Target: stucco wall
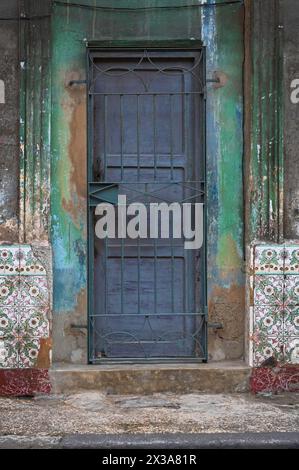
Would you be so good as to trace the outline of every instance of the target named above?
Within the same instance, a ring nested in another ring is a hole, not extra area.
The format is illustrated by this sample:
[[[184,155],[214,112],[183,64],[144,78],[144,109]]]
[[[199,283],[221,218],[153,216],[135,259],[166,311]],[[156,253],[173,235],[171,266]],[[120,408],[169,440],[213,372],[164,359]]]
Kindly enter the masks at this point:
[[[244,316],[244,295],[243,202],[242,171],[243,137],[243,7],[236,5],[223,8],[206,10],[202,13],[187,9],[178,16],[177,11],[139,13],[95,11],[55,5],[52,22],[51,70],[52,76],[52,109],[49,108],[50,97],[44,81],[42,86],[38,81],[39,59],[43,66],[42,81],[47,75],[47,45],[43,44],[44,52],[33,64],[30,89],[27,83],[27,98],[30,99],[29,91],[35,90],[34,98],[37,102],[37,89],[33,79],[36,75],[40,88],[46,90],[42,115],[51,117],[52,124],[51,137],[51,215],[49,211],[48,191],[50,162],[46,160],[48,150],[37,148],[37,161],[43,161],[43,181],[34,179],[35,162],[29,165],[31,175],[26,182],[27,188],[33,188],[32,193],[27,192],[28,206],[35,200],[32,194],[46,194],[47,204],[35,213],[34,206],[30,207],[26,228],[29,242],[35,241],[40,226],[41,238],[46,243],[48,227],[47,223],[51,216],[51,242],[54,253],[54,360],[85,363],[87,358],[86,195],[86,105],[84,85],[69,87],[69,80],[86,78],[85,43],[87,39],[163,39],[201,38],[207,48],[207,74],[210,79],[216,70],[222,74],[224,86],[219,88],[209,83],[207,90],[207,163],[209,225],[208,234],[208,285],[210,322],[222,322],[224,330],[210,330],[209,347],[211,359],[239,358],[243,356]],[[0,60],[0,78],[6,81],[6,104],[0,104],[0,186],[0,242],[18,242],[19,173],[18,102],[19,88],[18,25],[14,22],[0,22],[0,52],[4,60]],[[285,139],[285,235],[287,239],[298,238],[298,134],[298,106],[290,103],[290,80],[298,77],[297,42],[298,0],[280,0],[284,41]],[[16,1],[3,0],[0,6],[0,16],[17,16]],[[32,113],[27,125],[29,146],[34,129],[30,127],[36,120]],[[50,13],[39,9],[40,2],[32,2],[31,13]],[[45,135],[51,135],[47,126],[38,143],[45,143]],[[137,8],[141,4],[136,0],[129,5]],[[267,20],[263,17],[262,28],[267,28]],[[102,0],[98,4],[107,5],[112,3]],[[117,6],[125,6],[127,2],[121,1]],[[177,4],[184,5],[185,1],[177,0]],[[44,31],[44,27],[40,25],[38,31]],[[40,34],[35,30],[35,38]]]
[[[58,361],[85,362],[87,340],[86,219],[86,107],[84,86],[69,86],[69,80],[86,78],[86,40],[129,39],[182,39],[191,38],[202,39],[207,49],[207,78],[214,78],[214,71],[220,71],[224,87],[207,86],[207,191],[209,228],[208,233],[208,289],[210,322],[222,322],[224,330],[210,330],[209,347],[210,359],[223,360],[243,357],[244,347],[244,316],[243,196],[242,169],[243,135],[243,107],[242,103],[243,87],[243,6],[231,5],[225,8],[193,9],[169,10],[154,10],[130,12],[84,9],[55,5],[53,18],[52,79],[52,238],[54,261],[54,310],[53,315],[54,359]],[[125,7],[129,2],[113,2],[97,1],[98,5]],[[166,6],[175,3],[164,1],[156,2],[148,1],[145,6]],[[130,8],[140,7],[140,2],[130,1]],[[175,5],[186,5],[182,0],[176,0]],[[94,2],[84,2],[93,6]]]
[[[4,80],[5,92],[5,103],[0,103],[0,241],[14,242],[18,242],[18,203],[19,154],[18,131],[19,111],[18,107],[19,97],[19,72],[18,59],[19,53],[18,22],[12,20],[6,21],[0,20],[0,80]],[[0,4],[0,18],[18,18],[17,0],[2,0]]]
[[[299,6],[297,0],[281,0],[282,15],[284,30],[284,80],[285,102],[285,237],[288,239],[299,239],[299,156],[298,152],[299,144],[299,104],[293,104],[290,98],[292,89],[290,88],[291,82],[295,79],[299,79],[299,58],[298,54],[299,34]]]

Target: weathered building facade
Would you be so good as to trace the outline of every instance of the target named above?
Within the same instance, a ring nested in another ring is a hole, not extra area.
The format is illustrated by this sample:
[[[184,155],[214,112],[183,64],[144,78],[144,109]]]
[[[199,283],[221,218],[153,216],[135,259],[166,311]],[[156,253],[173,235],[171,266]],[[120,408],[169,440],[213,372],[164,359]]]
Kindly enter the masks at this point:
[[[4,84],[3,101],[0,105],[1,148],[0,281],[0,392],[20,394],[52,390],[48,372],[57,364],[64,375],[71,364],[84,367],[86,375],[92,367],[109,367],[109,361],[152,364],[158,372],[161,362],[175,363],[180,371],[192,364],[194,375],[219,362],[229,375],[236,364],[244,363],[243,380],[250,378],[253,390],[296,388],[299,344],[298,329],[299,290],[298,173],[297,139],[298,105],[290,100],[291,82],[299,76],[296,55],[298,7],[295,0],[195,1],[172,0],[122,1],[95,0],[51,1],[3,1],[0,7],[0,79]],[[180,252],[180,248],[127,246],[103,247],[93,239],[95,201],[109,201],[114,188],[146,197],[174,201],[202,196],[206,208],[205,243],[197,260]],[[269,357],[276,367],[263,367]],[[156,81],[148,79],[155,72]]]

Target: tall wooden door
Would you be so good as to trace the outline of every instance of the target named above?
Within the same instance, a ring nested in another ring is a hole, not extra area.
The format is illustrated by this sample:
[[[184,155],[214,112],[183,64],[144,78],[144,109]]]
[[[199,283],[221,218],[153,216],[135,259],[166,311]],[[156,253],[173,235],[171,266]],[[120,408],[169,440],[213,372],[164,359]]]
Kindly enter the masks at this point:
[[[98,240],[94,233],[96,220],[95,205],[104,200],[116,203],[116,195],[126,195],[128,204],[135,202],[144,203],[147,207],[153,202],[204,202],[205,195],[204,126],[205,113],[204,50],[174,49],[114,49],[89,50],[89,78],[88,89],[89,111],[89,240],[89,358],[91,363],[107,360],[206,360],[205,246],[198,250],[185,250],[183,239],[117,239]]]

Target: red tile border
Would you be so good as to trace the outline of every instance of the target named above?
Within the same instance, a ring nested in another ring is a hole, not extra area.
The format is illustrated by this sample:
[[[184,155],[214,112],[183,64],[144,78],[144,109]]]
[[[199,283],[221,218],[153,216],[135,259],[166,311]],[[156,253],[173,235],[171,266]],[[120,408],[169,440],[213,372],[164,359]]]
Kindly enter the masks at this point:
[[[0,396],[33,396],[37,394],[49,394],[51,391],[51,385],[48,370],[44,369],[13,369],[9,370],[0,370]]]
[[[251,376],[250,383],[251,390],[253,393],[272,392],[270,393],[283,392],[299,392],[299,365],[283,365],[273,368],[267,367],[253,368]]]

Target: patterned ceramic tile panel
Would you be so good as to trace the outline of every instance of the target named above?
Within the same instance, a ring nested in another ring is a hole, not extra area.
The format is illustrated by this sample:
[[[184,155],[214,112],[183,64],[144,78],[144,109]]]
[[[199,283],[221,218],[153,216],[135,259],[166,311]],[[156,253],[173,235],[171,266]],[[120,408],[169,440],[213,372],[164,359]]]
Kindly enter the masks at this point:
[[[19,277],[18,275],[16,276],[0,276],[0,306],[7,306],[5,307],[13,306],[18,304],[19,286]]]
[[[19,255],[19,246],[7,247],[9,246],[0,245],[0,276],[6,275],[7,276],[13,276],[18,275],[20,262]]]
[[[284,297],[285,305],[299,305],[299,276],[293,275],[286,275],[285,278]]]
[[[10,307],[0,306],[0,338],[15,336],[19,335],[19,323],[18,312],[16,307]]]
[[[284,332],[285,338],[298,336],[299,338],[299,306],[294,306],[290,305],[285,307],[284,314]]]
[[[40,260],[36,259],[30,246],[0,246],[0,283],[0,368],[4,369],[17,368],[36,368],[42,341],[48,341],[50,333],[49,328],[49,319],[50,299],[46,271]]]
[[[285,355],[284,360],[286,363],[295,364],[299,364],[299,339],[298,335],[295,337],[289,337],[285,344]]]
[[[255,247],[254,252],[254,271],[256,275],[261,274],[283,274],[284,266],[284,246],[261,245]]]
[[[18,366],[20,368],[33,368],[36,366],[36,362],[39,354],[40,348],[40,342],[39,338],[28,337],[24,336],[25,337],[19,338],[19,343]]]
[[[18,319],[20,327],[22,334],[28,337],[48,338],[50,333],[49,330],[48,309],[37,307],[22,307],[19,312]]]
[[[34,275],[41,276],[46,276],[46,271],[40,260],[37,259],[34,255],[31,246],[20,246],[20,276],[30,276]]]
[[[259,245],[252,248],[253,259],[251,272],[250,283],[254,290],[253,301],[251,308],[251,364],[259,368],[268,359],[273,357],[280,363],[298,364],[299,332],[299,245]]]
[[[285,248],[285,274],[290,275],[299,275],[299,244],[297,247],[293,245],[293,246],[286,245]]]
[[[49,303],[49,296],[47,280],[46,276],[20,276],[20,282],[19,295],[20,305],[25,307],[38,306],[47,306]]]
[[[260,335],[260,336],[256,338],[253,344],[254,356],[254,366],[257,367],[262,366],[264,362],[268,359],[273,357],[276,361],[281,362],[283,359],[283,337],[276,337],[264,336]]]
[[[255,306],[260,305],[272,305],[283,306],[283,297],[284,277],[281,275],[277,276],[267,275],[256,275],[254,283],[254,302]]]
[[[2,368],[11,369],[18,368],[18,348],[14,337],[7,337],[3,338],[0,338],[0,367]]]
[[[255,307],[254,312],[254,331],[257,332],[264,337],[268,336],[275,337],[279,336],[283,337],[284,323],[284,318],[281,311],[280,307],[264,305]]]

